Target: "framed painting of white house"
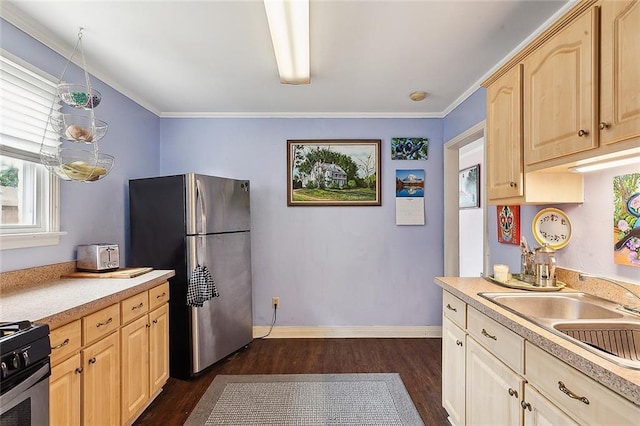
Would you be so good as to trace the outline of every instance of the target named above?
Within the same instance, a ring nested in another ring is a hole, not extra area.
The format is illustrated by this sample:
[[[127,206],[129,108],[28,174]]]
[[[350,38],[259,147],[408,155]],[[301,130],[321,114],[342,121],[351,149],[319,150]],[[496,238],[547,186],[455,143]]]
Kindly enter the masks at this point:
[[[288,206],[381,206],[381,140],[350,140],[287,140],[287,184]]]

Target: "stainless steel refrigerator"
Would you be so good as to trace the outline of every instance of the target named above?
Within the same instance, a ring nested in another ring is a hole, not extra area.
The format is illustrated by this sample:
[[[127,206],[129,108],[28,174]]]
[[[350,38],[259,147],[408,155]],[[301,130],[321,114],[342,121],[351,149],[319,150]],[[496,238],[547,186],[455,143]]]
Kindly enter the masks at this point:
[[[246,345],[252,341],[252,295],[250,237],[250,194],[249,181],[232,179],[189,173],[189,174],[129,180],[130,234],[130,266],[150,266],[157,269],[175,269],[176,275],[170,281],[169,322],[170,373],[173,378],[187,379]],[[187,305],[187,294],[195,268],[203,266],[209,269],[219,295],[204,302],[202,308]]]

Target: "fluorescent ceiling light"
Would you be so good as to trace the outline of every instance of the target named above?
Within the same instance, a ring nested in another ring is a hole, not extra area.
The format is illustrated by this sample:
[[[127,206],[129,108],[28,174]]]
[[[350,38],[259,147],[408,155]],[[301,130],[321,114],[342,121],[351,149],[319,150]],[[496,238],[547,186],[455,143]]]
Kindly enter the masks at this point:
[[[265,8],[281,82],[289,84],[310,84],[309,35],[309,0],[264,0]]]
[[[620,159],[583,165],[570,168],[570,170],[576,172],[583,173],[600,170],[637,163],[640,164],[640,156],[637,156]]]

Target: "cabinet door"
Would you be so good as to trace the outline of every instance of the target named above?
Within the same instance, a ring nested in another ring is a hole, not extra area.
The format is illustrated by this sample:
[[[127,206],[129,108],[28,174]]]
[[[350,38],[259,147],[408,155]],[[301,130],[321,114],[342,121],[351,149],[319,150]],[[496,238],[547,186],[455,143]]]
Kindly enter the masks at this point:
[[[467,337],[466,364],[466,425],[497,425],[506,426],[510,425],[517,426],[521,424],[522,414],[522,409],[520,405],[520,399],[523,389],[523,379],[516,374],[481,346],[473,338]]]
[[[134,417],[147,403],[149,399],[149,366],[148,362],[149,354],[149,319],[147,314],[126,326],[122,327],[121,332],[121,380],[122,416],[123,422],[126,422]]]
[[[169,331],[168,304],[166,304],[149,313],[149,320],[151,325],[149,341],[150,393],[151,397],[165,384],[169,376],[169,342],[168,344]]]
[[[487,195],[490,200],[495,199],[523,196],[523,166],[522,91],[522,65],[519,65],[510,70],[487,88],[486,146],[487,160]]]
[[[82,371],[81,364],[80,355],[79,353],[51,369],[50,386],[50,425],[80,426],[81,402],[81,375]]]
[[[541,395],[536,389],[525,383],[525,398],[522,404],[524,411],[524,426],[559,426],[563,425],[572,426],[578,426],[578,424],[566,414]]]
[[[455,426],[461,426],[465,424],[465,345],[466,333],[446,317],[443,317],[442,356],[442,403],[449,416],[450,423]]]
[[[524,60],[524,126],[525,164],[529,165],[596,148],[598,144],[596,100],[597,88],[597,57],[595,48],[597,40],[597,9],[592,8],[556,34]]]
[[[636,0],[624,1],[602,1],[601,6],[601,73],[600,104],[600,137],[603,144],[609,144],[640,136],[640,51],[638,45],[640,41],[640,2]]]
[[[82,351],[83,377],[83,400],[82,404],[83,410],[83,425],[115,426],[120,424],[120,370],[119,331],[103,338]]]

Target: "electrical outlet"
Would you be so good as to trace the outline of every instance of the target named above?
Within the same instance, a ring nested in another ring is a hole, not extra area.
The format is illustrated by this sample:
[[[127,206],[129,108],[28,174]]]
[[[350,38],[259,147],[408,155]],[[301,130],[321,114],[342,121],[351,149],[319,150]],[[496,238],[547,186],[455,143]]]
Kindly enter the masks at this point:
[[[272,297],[272,307],[275,309],[280,307],[280,301],[279,297]]]

